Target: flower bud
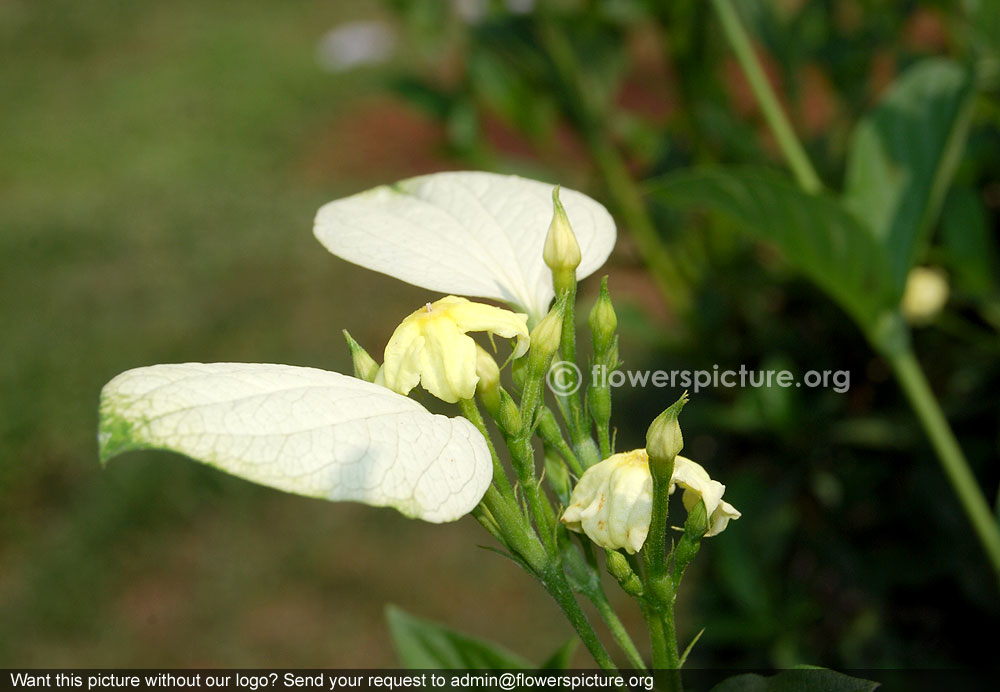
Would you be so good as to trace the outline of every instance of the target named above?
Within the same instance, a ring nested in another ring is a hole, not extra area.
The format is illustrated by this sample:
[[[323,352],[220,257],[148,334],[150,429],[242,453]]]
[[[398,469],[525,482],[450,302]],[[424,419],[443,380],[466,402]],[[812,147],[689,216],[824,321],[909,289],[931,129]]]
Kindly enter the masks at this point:
[[[693,559],[700,548],[701,542],[708,528],[708,520],[706,507],[704,502],[697,502],[689,511],[682,536],[677,542],[673,555],[673,568],[675,582]]]
[[[564,301],[558,301],[549,312],[530,333],[530,345],[528,361],[528,371],[536,376],[546,371],[552,357],[558,349],[560,344],[562,331],[564,310]]]
[[[608,550],[606,553],[606,563],[608,572],[616,579],[626,593],[638,597],[642,596],[643,592],[643,588],[641,580],[631,567],[625,557],[619,552],[615,550]]]
[[[354,376],[367,382],[374,382],[377,374],[379,370],[379,366],[373,358],[368,354],[366,350],[355,341],[346,329],[342,331],[348,345],[352,359]]]
[[[596,358],[600,359],[611,350],[614,343],[617,326],[617,317],[609,293],[607,283],[607,275],[602,280],[599,296],[589,315],[588,322],[591,330],[593,347]]]
[[[941,311],[947,302],[949,295],[949,287],[947,277],[944,271],[938,268],[926,267],[914,267],[908,274],[901,303],[901,312],[908,323],[915,325],[924,325],[930,323]]]
[[[502,431],[509,435],[517,433],[521,428],[522,423],[519,408],[510,395],[500,387],[500,401],[499,414],[496,420]]]
[[[552,192],[554,212],[545,240],[543,252],[543,259],[552,272],[554,285],[557,295],[574,287],[576,283],[576,270],[581,261],[581,250],[564,208],[559,198],[559,188],[557,185]]]
[[[477,358],[476,363],[476,373],[478,377],[476,392],[486,409],[494,419],[498,419],[500,412],[500,371],[496,362],[490,354],[476,343]]]
[[[677,416],[688,401],[686,391],[679,399],[656,418],[648,428],[646,438],[646,449],[653,466],[662,464],[667,469],[674,458],[679,454],[683,447],[683,439]]]

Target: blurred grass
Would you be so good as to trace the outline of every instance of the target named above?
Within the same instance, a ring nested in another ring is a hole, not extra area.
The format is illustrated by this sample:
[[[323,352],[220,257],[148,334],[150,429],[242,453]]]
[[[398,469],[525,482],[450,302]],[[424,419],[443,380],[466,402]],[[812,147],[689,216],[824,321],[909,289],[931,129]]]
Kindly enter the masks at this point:
[[[407,521],[390,511],[304,500],[253,486],[165,453],[134,454],[100,470],[95,453],[96,402],[101,385],[122,369],[159,362],[234,360],[303,364],[345,371],[349,366],[340,328],[378,350],[398,317],[424,299],[421,291],[347,265],[325,253],[310,234],[312,215],[322,202],[370,185],[444,165],[435,152],[436,130],[374,95],[378,72],[332,76],[314,64],[314,43],[331,25],[377,12],[372,2],[150,3],[13,0],[0,4],[0,303],[3,351],[0,369],[0,666],[383,666],[395,664],[381,616],[386,600],[481,636],[493,637],[534,659],[569,634],[554,608],[514,566],[473,547],[485,538],[471,520],[440,527]]]

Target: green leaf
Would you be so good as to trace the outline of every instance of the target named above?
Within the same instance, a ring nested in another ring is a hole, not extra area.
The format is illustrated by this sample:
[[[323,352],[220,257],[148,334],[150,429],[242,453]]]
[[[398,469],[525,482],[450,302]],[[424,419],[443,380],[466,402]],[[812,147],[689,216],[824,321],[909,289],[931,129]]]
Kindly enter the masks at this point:
[[[819,668],[787,670],[772,676],[763,676],[756,674],[743,674],[729,678],[712,688],[711,692],[871,692],[879,687],[880,683],[853,677],[831,670]]]
[[[561,646],[541,664],[540,669],[557,671],[568,670],[571,664],[573,656],[578,646],[580,639],[574,636],[568,640]]]
[[[405,668],[472,669],[532,669],[533,665],[516,654],[494,643],[464,635],[444,626],[409,614],[395,606],[387,605],[386,618],[395,647],[401,663]]]
[[[929,231],[937,217],[965,144],[975,91],[972,75],[959,65],[942,57],[922,61],[910,68],[896,80],[878,106],[859,122],[853,133],[848,155],[845,185],[845,204],[863,221],[886,248],[890,257],[893,280],[898,288],[904,286],[907,273],[923,251]]]
[[[965,187],[955,187],[948,193],[942,214],[941,242],[945,251],[948,268],[954,276],[958,287],[972,296],[982,297],[991,292],[996,282],[997,270],[996,246],[988,225],[983,202],[973,189]]]
[[[685,170],[657,180],[650,189],[655,199],[675,207],[705,209],[721,213],[758,239],[774,243],[782,250],[788,261],[822,288],[866,329],[873,330],[879,317],[887,310],[894,310],[899,301],[899,291],[889,280],[888,260],[883,249],[866,229],[834,199],[822,194],[812,195],[804,192],[787,177],[769,169],[749,167],[716,167]]]

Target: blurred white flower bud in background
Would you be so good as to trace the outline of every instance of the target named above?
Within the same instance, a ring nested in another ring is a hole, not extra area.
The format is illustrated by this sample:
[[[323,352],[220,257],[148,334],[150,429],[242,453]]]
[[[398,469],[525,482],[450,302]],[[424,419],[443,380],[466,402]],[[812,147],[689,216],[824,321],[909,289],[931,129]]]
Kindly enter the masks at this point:
[[[397,41],[394,31],[386,24],[379,21],[355,21],[338,25],[325,34],[318,42],[316,50],[316,60],[322,68],[331,72],[344,72],[362,66],[383,63],[391,57],[395,49]]]

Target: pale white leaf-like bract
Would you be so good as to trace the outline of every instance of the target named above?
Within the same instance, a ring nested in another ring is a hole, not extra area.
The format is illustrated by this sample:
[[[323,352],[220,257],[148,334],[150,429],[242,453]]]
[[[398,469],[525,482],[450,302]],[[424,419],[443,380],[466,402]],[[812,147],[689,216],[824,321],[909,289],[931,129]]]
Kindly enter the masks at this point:
[[[188,363],[142,367],[119,374],[104,387],[101,394],[99,440],[102,461],[131,449],[163,449],[177,452],[247,480],[304,496],[393,507],[408,516],[432,522],[452,521],[468,513],[478,504],[492,480],[492,460],[483,436],[468,420],[432,414],[415,401],[377,385],[330,371],[285,365],[236,363]]]
[[[544,240],[553,216],[552,185],[516,176],[479,172],[446,172],[422,176],[379,187],[324,205],[317,214],[313,233],[331,253],[353,263],[434,291],[504,301],[528,312],[535,322],[545,314],[554,295],[551,273],[543,260]],[[559,194],[581,249],[582,259],[575,273],[580,280],[601,267],[614,247],[616,232],[614,221],[604,206],[582,193],[562,188]]]

